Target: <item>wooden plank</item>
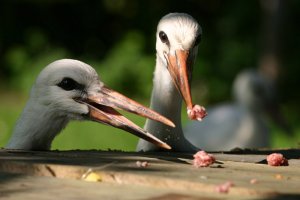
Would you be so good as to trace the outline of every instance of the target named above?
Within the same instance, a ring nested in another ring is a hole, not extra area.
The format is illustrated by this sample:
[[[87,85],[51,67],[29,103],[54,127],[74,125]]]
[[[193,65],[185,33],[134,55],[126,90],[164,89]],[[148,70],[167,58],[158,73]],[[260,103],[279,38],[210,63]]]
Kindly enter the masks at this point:
[[[16,200],[20,199],[21,200],[28,199],[33,200],[70,199],[75,200],[90,199],[88,200],[111,199],[131,200],[138,199],[178,199],[182,198],[187,199],[200,199],[199,194],[193,194],[186,192],[176,192],[166,189],[144,187],[137,185],[133,187],[129,185],[124,185],[101,182],[102,183],[97,183],[67,179],[59,179],[48,177],[44,177],[12,174],[4,173],[0,173],[0,199],[4,199],[8,200],[12,199]],[[202,195],[201,199],[206,196]]]
[[[177,154],[164,152],[156,153],[135,153],[107,151],[68,151],[38,152],[12,151],[2,150],[0,153],[0,171],[18,173],[24,173],[29,175],[52,176],[61,178],[80,179],[90,173],[94,173],[104,183],[132,186],[136,186],[157,189],[165,189],[172,191],[176,194],[187,195],[186,190],[191,194],[200,193],[207,197],[217,198],[225,194],[217,194],[215,190],[216,186],[227,181],[232,181],[235,186],[231,188],[226,197],[242,199],[281,196],[292,198],[299,198],[300,192],[300,161],[297,156],[300,155],[298,150],[288,150],[284,151],[285,156],[289,158],[290,165],[286,167],[271,167],[263,163],[266,157],[262,151],[252,154],[240,152],[236,155],[231,152],[223,153],[214,153],[218,162],[212,166],[207,168],[194,168],[191,163],[192,154]],[[138,168],[135,162],[138,160],[148,161],[151,165],[146,168]],[[250,184],[250,180],[254,178],[259,181],[255,184]]]

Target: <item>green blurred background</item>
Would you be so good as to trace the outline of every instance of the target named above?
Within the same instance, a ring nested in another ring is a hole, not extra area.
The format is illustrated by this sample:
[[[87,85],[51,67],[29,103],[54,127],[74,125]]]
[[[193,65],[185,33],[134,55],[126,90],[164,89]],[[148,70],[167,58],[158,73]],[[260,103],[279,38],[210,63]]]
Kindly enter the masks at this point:
[[[231,85],[237,73],[246,68],[258,68],[264,55],[271,54],[279,65],[277,83],[280,106],[286,118],[293,130],[293,136],[287,136],[274,124],[270,120],[270,125],[272,132],[272,147],[299,147],[300,135],[300,126],[298,120],[300,96],[298,91],[300,70],[299,64],[300,36],[299,22],[300,8],[300,1],[292,0],[280,1],[264,0],[266,1],[214,0],[209,1],[199,0],[176,1],[172,0],[149,1],[129,0],[97,0],[92,1],[66,0],[2,0],[0,6],[0,147],[5,145],[12,131],[14,124],[27,100],[30,88],[41,69],[54,60],[64,58],[72,58],[81,60],[93,66],[107,85],[129,97],[149,105],[155,59],[155,33],[157,24],[160,18],[170,12],[185,12],[191,14],[201,24],[203,31],[203,36],[194,70],[192,88],[193,97],[196,102],[206,106],[231,100]],[[92,122],[72,122],[54,141],[51,149],[111,149],[134,150],[138,138],[122,131]],[[145,119],[131,115],[126,115],[142,127]],[[183,111],[184,122],[188,121]]]

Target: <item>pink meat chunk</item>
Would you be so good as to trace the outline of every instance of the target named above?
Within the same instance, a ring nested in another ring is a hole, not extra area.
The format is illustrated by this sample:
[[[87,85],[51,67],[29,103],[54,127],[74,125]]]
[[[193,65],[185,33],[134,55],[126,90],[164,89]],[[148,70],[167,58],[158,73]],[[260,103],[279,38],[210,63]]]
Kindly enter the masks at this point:
[[[258,180],[254,178],[249,181],[251,185],[252,184],[257,184],[258,182]]]
[[[285,158],[284,157],[282,154],[278,153],[273,153],[267,156],[267,161],[268,165],[273,166],[288,166],[288,160]]]
[[[136,166],[141,168],[145,168],[149,166],[149,163],[146,161],[136,161]]]
[[[221,193],[228,193],[230,188],[235,185],[230,181],[228,181],[224,183],[215,187],[216,192]]]
[[[198,105],[194,105],[192,109],[189,109],[188,107],[187,112],[189,119],[194,120],[202,121],[202,120],[206,115],[207,117],[207,113],[204,107]]]
[[[198,151],[197,153],[193,155],[194,159],[193,161],[193,165],[198,168],[201,167],[205,167],[209,166],[215,162],[215,157],[213,155],[209,154],[204,151]]]

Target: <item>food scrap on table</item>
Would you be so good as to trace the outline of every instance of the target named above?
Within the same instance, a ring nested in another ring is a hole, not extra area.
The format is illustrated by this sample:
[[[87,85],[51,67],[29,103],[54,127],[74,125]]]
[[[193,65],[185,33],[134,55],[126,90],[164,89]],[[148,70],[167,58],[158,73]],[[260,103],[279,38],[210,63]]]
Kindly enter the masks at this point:
[[[276,173],[275,178],[279,180],[283,179],[283,176],[281,174],[277,174]]]
[[[288,161],[282,154],[278,153],[273,153],[267,156],[267,161],[268,165],[273,166],[288,166]]]
[[[215,157],[211,154],[209,154],[202,150],[203,151],[198,151],[197,153],[193,155],[194,159],[193,161],[193,165],[198,168],[201,167],[205,167],[209,166],[215,162]]]
[[[254,178],[249,181],[251,185],[252,184],[257,184],[258,182],[258,180]]]
[[[91,172],[87,174],[86,175],[83,179],[86,181],[93,182],[98,182],[102,181],[101,176],[96,173],[92,172]]]
[[[136,161],[136,166],[141,168],[145,168],[149,166],[149,163],[146,161]]]
[[[215,187],[215,191],[219,193],[228,193],[230,188],[235,185],[230,181],[228,181],[224,183]]]

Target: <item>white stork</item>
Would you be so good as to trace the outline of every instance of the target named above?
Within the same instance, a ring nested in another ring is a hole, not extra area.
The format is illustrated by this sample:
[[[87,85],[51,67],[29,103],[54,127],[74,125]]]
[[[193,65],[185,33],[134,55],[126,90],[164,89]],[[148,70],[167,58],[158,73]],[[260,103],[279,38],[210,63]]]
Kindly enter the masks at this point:
[[[181,115],[182,97],[187,105],[187,111],[190,118],[200,120],[206,115],[205,109],[202,107],[197,105],[193,105],[190,92],[190,85],[192,70],[196,55],[197,55],[198,45],[201,39],[202,30],[198,23],[190,15],[182,13],[170,13],[162,18],[158,24],[156,36],[156,65],[154,74],[152,95],[151,100],[151,109],[158,111],[170,119],[177,125],[174,129],[151,120],[147,120],[144,129],[171,145],[174,151],[184,151],[189,152],[197,150],[192,144],[185,139],[181,125]],[[137,151],[150,151],[157,150],[159,148],[143,140],[140,140],[137,147]]]
[[[170,146],[158,139],[129,120],[112,108],[120,109],[162,122],[170,126],[175,126],[172,122],[159,114],[116,92],[105,86],[100,80],[95,70],[90,66],[80,61],[69,59],[61,59],[50,64],[42,70],[32,88],[30,97],[15,127],[12,135],[6,148],[11,149],[36,150],[49,150],[51,146],[51,142],[60,131],[67,125],[70,120],[91,120],[116,127],[122,129],[142,138],[162,148],[170,149]]]

